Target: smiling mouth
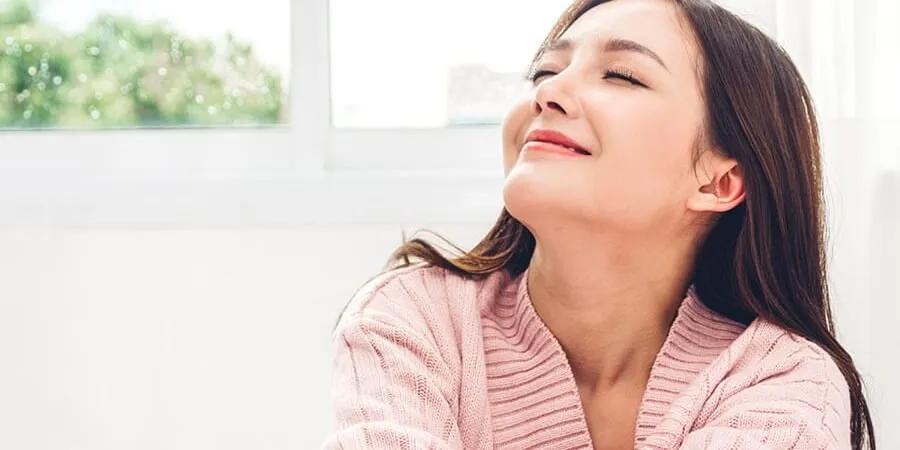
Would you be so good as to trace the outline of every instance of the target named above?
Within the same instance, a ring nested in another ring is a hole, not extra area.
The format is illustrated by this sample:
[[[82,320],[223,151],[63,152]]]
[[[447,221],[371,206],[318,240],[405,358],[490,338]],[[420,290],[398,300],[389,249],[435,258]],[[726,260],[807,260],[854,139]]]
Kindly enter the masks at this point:
[[[525,149],[560,154],[567,156],[590,156],[591,153],[579,148],[571,147],[551,142],[543,141],[535,141],[526,142],[522,149]]]
[[[573,152],[577,154],[588,156],[592,155],[591,153],[583,149],[576,147],[572,147],[554,143],[553,142],[537,141],[532,142],[540,142],[564,148],[568,151]]]
[[[593,154],[576,141],[565,134],[556,130],[544,129],[538,129],[530,132],[526,138],[524,146],[529,146],[536,150],[540,150],[571,155],[590,156]]]

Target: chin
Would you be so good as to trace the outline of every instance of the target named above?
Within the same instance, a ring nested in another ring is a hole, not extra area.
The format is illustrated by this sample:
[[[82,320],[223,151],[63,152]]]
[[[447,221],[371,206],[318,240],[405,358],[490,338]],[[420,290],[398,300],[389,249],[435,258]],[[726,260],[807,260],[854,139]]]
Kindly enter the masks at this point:
[[[589,206],[591,202],[573,179],[572,174],[558,173],[549,173],[546,167],[539,168],[526,164],[516,164],[507,174],[503,187],[503,198],[504,206],[511,215],[534,232],[534,227],[543,228],[549,225],[553,227],[576,222],[590,222],[596,220]]]

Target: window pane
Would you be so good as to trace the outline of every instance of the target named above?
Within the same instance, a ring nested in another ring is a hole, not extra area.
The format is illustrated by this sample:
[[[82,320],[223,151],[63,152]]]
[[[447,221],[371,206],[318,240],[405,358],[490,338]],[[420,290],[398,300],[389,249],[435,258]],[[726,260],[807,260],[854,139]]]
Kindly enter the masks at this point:
[[[330,0],[331,60],[333,125],[342,128],[415,128],[480,123],[499,123],[510,105],[526,86],[522,79],[534,53],[559,16],[571,2],[566,0],[459,0],[448,2],[413,0]]]
[[[289,0],[256,0],[249,9],[247,3],[193,0],[0,0],[0,128],[76,128],[268,125],[286,123],[290,45]]]

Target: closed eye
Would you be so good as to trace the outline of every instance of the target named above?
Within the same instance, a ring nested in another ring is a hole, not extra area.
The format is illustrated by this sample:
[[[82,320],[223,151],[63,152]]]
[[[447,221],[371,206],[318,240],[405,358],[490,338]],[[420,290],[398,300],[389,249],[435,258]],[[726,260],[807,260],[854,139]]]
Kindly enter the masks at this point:
[[[626,69],[610,69],[605,72],[604,77],[606,79],[616,79],[621,80],[633,85],[647,88],[648,86],[635,77],[631,71]],[[532,84],[537,85],[545,77],[557,75],[555,72],[547,70],[536,70],[529,75],[528,79]]]
[[[529,81],[533,84],[538,84],[544,77],[556,75],[556,73],[551,71],[545,70],[537,70],[533,72],[528,76]]]
[[[604,79],[617,79],[625,81],[633,85],[643,87],[648,87],[646,85],[636,78],[634,76],[632,72],[626,69],[610,69],[605,72]]]

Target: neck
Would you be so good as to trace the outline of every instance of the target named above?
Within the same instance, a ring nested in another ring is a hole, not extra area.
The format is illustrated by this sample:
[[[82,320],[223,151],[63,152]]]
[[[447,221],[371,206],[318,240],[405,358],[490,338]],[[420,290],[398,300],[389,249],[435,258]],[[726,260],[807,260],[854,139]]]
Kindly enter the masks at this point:
[[[579,236],[566,233],[565,241],[550,241],[538,238],[527,281],[530,295],[536,311],[565,350],[579,386],[588,391],[607,390],[620,384],[646,383],[653,362],[666,337],[679,305],[684,298],[691,278],[693,265],[693,247],[688,242],[677,246],[672,240],[657,244],[644,239],[628,242],[620,237]]]

